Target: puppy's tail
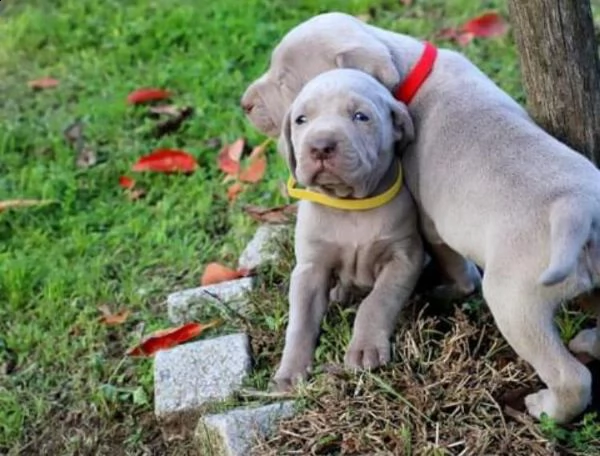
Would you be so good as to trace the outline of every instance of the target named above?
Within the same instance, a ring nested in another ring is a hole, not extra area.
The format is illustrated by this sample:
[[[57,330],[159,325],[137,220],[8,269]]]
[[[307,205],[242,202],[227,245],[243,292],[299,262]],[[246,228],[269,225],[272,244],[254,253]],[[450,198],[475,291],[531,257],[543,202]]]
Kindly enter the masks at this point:
[[[580,254],[590,235],[592,220],[590,212],[581,207],[581,201],[563,200],[553,205],[550,216],[550,227],[551,255],[549,267],[541,275],[538,280],[542,285],[550,286],[564,281],[575,268]]]

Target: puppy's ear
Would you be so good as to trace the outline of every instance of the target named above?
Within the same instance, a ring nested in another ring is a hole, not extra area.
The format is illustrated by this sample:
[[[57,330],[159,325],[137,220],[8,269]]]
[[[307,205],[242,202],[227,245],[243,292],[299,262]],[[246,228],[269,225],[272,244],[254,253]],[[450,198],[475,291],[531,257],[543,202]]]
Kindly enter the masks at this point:
[[[336,64],[338,68],[345,68],[356,69],[367,73],[375,78],[390,90],[394,89],[400,83],[400,76],[396,66],[388,49],[385,45],[369,37],[368,45],[362,45],[340,52],[336,57]]]
[[[291,109],[289,109],[283,119],[281,130],[278,142],[278,152],[287,162],[292,175],[296,180],[296,168],[297,162],[291,136]]]
[[[391,114],[393,122],[394,134],[394,139],[397,141],[396,150],[399,154],[414,140],[415,134],[415,130],[413,122],[406,105],[395,100],[391,100]]]

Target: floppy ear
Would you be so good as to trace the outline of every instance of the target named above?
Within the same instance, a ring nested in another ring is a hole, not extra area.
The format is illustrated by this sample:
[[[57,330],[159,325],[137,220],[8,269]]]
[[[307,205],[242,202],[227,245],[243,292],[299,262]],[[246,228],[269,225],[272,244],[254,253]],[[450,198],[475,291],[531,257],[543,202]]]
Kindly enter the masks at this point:
[[[278,152],[287,162],[292,175],[296,180],[296,166],[297,164],[291,136],[291,107],[287,112],[284,117],[278,142]]]
[[[356,69],[368,73],[384,85],[387,89],[392,90],[400,83],[400,76],[396,66],[388,49],[385,45],[369,37],[369,41],[368,45],[360,45],[339,53],[336,57],[336,64],[338,68],[345,68]]]
[[[413,122],[406,105],[395,100],[391,101],[391,113],[393,122],[394,134],[394,139],[397,141],[396,148],[397,153],[402,153],[405,148],[414,140],[415,134],[415,130]]]

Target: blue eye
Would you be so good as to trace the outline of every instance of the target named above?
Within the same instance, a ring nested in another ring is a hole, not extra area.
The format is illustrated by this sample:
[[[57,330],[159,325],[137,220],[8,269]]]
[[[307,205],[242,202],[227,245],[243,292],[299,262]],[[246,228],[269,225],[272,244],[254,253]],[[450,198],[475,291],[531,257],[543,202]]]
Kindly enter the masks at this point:
[[[300,125],[306,123],[307,121],[307,119],[305,115],[300,115],[295,119],[295,123],[296,125]]]
[[[363,113],[359,111],[358,111],[354,113],[353,118],[354,121],[365,122],[369,121],[370,120],[368,116]]]

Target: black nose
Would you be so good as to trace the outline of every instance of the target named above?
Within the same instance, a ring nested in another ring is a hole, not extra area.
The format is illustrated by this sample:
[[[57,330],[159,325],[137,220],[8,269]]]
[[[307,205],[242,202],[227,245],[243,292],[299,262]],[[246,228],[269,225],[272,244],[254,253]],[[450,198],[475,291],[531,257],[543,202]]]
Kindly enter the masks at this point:
[[[332,157],[337,149],[337,142],[332,139],[315,139],[310,145],[310,153],[313,158],[317,160],[324,160]]]

